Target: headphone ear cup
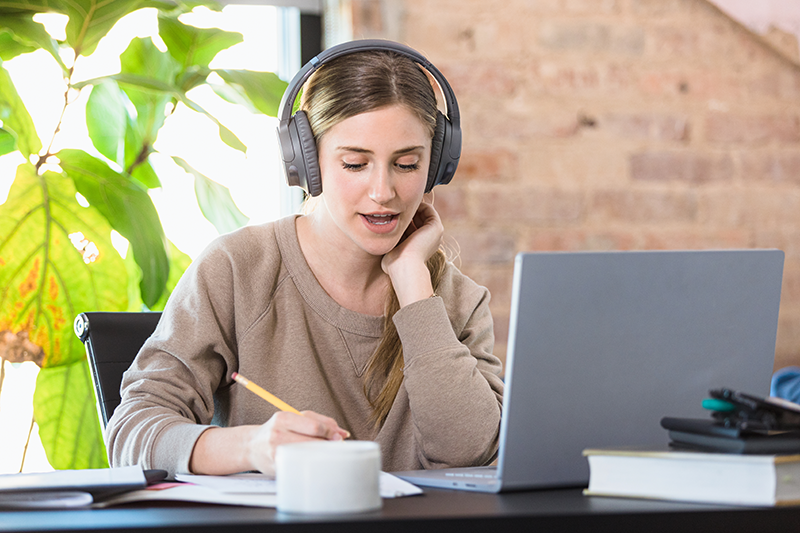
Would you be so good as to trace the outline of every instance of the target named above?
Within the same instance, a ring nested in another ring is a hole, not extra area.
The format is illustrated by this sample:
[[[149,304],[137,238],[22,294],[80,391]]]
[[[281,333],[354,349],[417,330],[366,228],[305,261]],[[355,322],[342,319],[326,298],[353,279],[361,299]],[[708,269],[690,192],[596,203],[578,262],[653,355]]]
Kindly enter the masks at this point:
[[[322,191],[321,175],[319,166],[317,149],[312,130],[305,111],[297,111],[294,116],[293,120],[298,136],[306,176],[305,183],[307,192],[313,197],[318,196]]]
[[[442,155],[445,137],[447,120],[441,112],[437,112],[436,124],[431,149],[431,156],[427,183],[425,192],[430,192],[435,185],[439,184],[440,180],[440,168],[442,165]]]

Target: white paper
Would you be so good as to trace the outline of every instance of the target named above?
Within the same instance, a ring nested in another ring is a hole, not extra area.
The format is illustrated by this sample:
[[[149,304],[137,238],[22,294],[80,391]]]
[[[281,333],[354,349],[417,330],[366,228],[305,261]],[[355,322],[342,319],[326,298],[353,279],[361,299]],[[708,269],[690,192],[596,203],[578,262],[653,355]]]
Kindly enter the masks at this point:
[[[215,490],[225,494],[275,494],[277,489],[274,479],[258,473],[244,473],[225,476],[215,476],[184,474],[177,474],[175,480],[195,484]],[[391,498],[421,494],[422,490],[418,487],[387,472],[380,472],[380,493],[382,498]]]

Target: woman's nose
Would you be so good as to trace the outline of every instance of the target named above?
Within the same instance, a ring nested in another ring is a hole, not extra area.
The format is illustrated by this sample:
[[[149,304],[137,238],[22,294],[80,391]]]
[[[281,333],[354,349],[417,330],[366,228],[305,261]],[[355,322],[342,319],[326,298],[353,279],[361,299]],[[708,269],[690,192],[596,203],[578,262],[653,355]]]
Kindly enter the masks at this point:
[[[387,169],[379,166],[370,178],[369,191],[369,195],[370,199],[379,204],[384,204],[394,198],[395,194],[393,179]]]

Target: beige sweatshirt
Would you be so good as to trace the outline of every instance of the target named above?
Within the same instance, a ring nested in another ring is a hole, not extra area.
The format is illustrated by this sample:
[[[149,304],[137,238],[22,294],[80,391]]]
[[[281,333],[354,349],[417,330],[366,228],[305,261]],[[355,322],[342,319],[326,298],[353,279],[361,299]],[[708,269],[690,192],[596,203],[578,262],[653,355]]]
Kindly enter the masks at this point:
[[[159,324],[122,380],[122,404],[116,409],[105,433],[111,466],[138,464],[175,473],[188,471],[190,455],[198,436],[212,425],[229,426],[265,423],[277,410],[230,378],[237,371],[299,410],[312,410],[333,418],[356,439],[376,441],[380,444],[384,471],[486,464],[496,455],[502,400],[501,362],[492,354],[494,338],[488,291],[474,283],[450,263],[438,290],[439,295],[404,307],[393,317],[404,350],[404,381],[383,427],[376,433],[370,421],[371,409],[363,391],[364,370],[383,330],[382,318],[359,314],[338,305],[317,282],[300,249],[293,216],[272,223],[244,228],[216,239],[189,267],[171,296]]]

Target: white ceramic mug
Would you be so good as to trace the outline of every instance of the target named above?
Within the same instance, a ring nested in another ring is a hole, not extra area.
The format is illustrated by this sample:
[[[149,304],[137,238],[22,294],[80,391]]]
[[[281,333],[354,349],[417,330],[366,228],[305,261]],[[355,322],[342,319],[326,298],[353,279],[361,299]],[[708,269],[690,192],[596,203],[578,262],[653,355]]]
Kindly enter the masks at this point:
[[[377,443],[366,441],[316,441],[282,445],[277,448],[276,461],[277,509],[282,512],[298,513],[338,514],[364,512],[380,509],[382,504],[379,488],[379,481],[381,465],[380,449]]]

